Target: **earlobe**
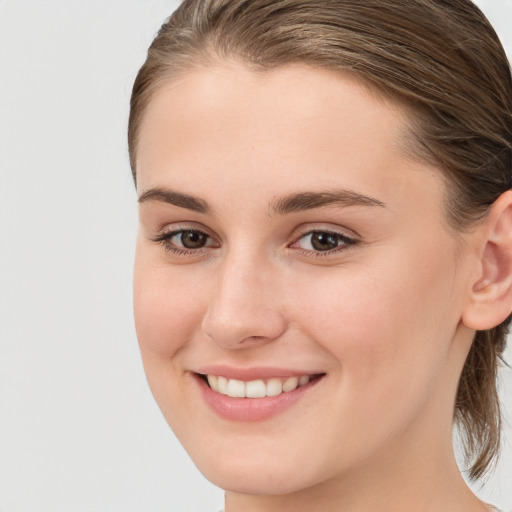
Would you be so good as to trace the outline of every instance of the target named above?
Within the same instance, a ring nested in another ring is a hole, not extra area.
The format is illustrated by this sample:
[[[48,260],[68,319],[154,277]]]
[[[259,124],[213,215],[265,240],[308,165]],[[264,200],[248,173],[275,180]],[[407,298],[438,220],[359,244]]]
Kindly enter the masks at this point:
[[[480,246],[481,250],[479,264],[479,272],[475,280],[472,284],[471,295],[462,317],[463,324],[474,330],[485,330],[496,326],[506,319],[512,310],[512,191],[507,191],[500,196],[492,206],[485,220],[479,229],[482,234]]]

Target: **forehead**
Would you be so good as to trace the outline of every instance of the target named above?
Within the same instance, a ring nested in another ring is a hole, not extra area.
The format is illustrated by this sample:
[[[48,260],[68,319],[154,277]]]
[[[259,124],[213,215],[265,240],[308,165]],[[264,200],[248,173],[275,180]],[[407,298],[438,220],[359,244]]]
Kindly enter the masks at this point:
[[[366,122],[366,130],[377,131],[380,125],[387,124],[387,134],[396,134],[407,130],[408,111],[376,89],[371,89],[353,74],[300,64],[289,65],[262,71],[252,69],[242,64],[227,61],[215,63],[208,67],[196,67],[170,81],[156,90],[150,99],[144,113],[139,141],[151,129],[157,128],[162,118],[168,126],[173,119],[192,123],[205,120],[213,116],[228,129],[235,120],[245,120],[244,129],[248,129],[250,120],[270,121],[272,125],[283,126],[301,121],[302,129],[332,122],[336,116],[343,123],[343,113],[349,115],[356,112],[361,122]],[[252,124],[257,129],[264,126]],[[325,135],[324,129],[319,133]]]
[[[268,185],[283,188],[285,193],[302,188],[340,186],[373,196],[378,192],[395,195],[407,193],[407,185],[415,171],[439,178],[437,170],[412,161],[403,149],[408,132],[408,115],[406,109],[370,90],[351,74],[299,65],[292,65],[263,72],[254,71],[240,64],[228,62],[191,70],[158,90],[149,102],[142,121],[137,154],[138,190],[169,184],[174,188],[187,187],[192,183],[199,188],[204,180],[228,188],[234,184],[249,191]],[[406,168],[412,176],[397,175]]]

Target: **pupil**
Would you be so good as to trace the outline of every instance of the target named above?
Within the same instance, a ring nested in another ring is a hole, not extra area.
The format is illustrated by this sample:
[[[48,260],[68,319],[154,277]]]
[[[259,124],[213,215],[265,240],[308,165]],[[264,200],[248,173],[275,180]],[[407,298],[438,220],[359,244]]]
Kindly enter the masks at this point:
[[[199,231],[184,231],[181,236],[181,242],[184,247],[191,249],[200,248],[204,246],[206,242],[207,236],[206,234]]]
[[[323,232],[313,232],[311,239],[311,244],[315,250],[324,251],[336,248],[338,245],[338,237],[334,234]]]

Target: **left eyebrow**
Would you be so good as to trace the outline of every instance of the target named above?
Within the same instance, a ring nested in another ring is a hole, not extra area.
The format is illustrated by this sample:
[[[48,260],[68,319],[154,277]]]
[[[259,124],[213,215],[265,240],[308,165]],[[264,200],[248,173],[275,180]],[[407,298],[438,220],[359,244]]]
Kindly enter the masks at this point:
[[[348,190],[344,189],[331,190],[316,192],[303,192],[291,194],[278,199],[270,204],[270,211],[281,215],[289,213],[303,211],[331,205],[344,207],[357,206],[366,206],[388,208],[385,204],[377,199]]]

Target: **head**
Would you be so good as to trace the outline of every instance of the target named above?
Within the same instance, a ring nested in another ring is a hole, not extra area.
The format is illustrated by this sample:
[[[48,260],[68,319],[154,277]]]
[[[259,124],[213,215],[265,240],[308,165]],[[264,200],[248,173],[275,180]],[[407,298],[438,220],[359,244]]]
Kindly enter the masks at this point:
[[[380,105],[386,105],[396,114],[398,151],[412,163],[434,170],[442,191],[441,222],[456,244],[464,245],[467,239],[491,214],[492,206],[512,185],[512,82],[507,59],[494,31],[478,8],[468,0],[412,0],[408,2],[389,0],[310,0],[186,0],[161,28],[135,81],[131,103],[129,130],[130,161],[136,184],[139,170],[139,147],[148,113],[152,106],[181,82],[216,69],[227,70],[234,67],[240,79],[243,67],[251,77],[275,77],[269,91],[277,91],[281,79],[297,80],[301,73],[315,73],[335,82],[335,74]],[[454,420],[463,433],[472,477],[480,477],[494,460],[499,449],[500,413],[496,387],[497,370],[504,347],[510,316],[503,313],[481,322],[476,315],[468,315],[466,323],[473,339],[459,371],[453,406]],[[160,389],[153,389],[158,401],[163,400]]]

